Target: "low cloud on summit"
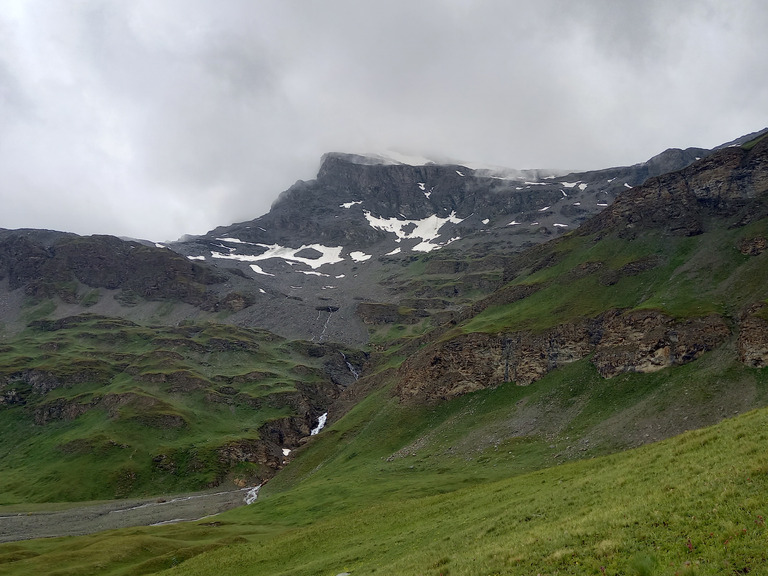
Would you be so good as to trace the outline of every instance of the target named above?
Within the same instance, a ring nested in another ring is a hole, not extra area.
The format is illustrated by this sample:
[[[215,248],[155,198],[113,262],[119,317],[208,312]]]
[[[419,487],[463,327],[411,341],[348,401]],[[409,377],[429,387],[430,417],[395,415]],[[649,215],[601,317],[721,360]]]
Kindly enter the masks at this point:
[[[0,228],[56,228],[84,234],[102,233],[165,240],[258,216],[296,179],[313,179],[324,151],[395,152],[520,168],[597,168],[641,162],[669,147],[713,146],[767,126],[768,78],[763,60],[768,50],[768,6],[764,2],[587,0],[583,2],[434,0],[377,2],[327,1],[165,0],[52,2],[45,0],[11,0],[0,6]]]

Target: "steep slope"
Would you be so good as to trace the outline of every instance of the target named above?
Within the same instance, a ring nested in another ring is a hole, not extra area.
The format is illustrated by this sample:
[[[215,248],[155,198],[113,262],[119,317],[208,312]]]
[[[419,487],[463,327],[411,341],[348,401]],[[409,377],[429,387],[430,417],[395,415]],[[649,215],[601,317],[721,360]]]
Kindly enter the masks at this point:
[[[510,253],[567,232],[607,206],[618,193],[666,170],[680,168],[711,152],[694,148],[685,150],[671,149],[639,165],[566,175],[546,170],[520,170],[429,164],[412,166],[382,158],[333,153],[324,157],[316,181],[299,182],[279,197],[269,213],[255,220],[216,229],[204,235],[166,246],[102,236],[84,237],[57,232],[33,230],[0,231],[0,328],[12,333],[39,317],[61,318],[85,311],[159,324],[172,324],[185,320],[215,320],[243,326],[260,326],[286,337],[359,346],[371,341],[380,346],[403,334],[389,333],[393,324],[405,323],[409,333],[423,332],[436,323],[430,319],[444,317],[492,292],[506,281],[505,271]]]
[[[231,321],[263,326],[288,336],[361,345],[383,324],[377,310],[359,306],[360,302],[384,303],[409,315],[405,323],[425,326],[422,319],[445,309],[458,309],[501,285],[504,265],[510,252],[538,243],[572,229],[610,204],[618,193],[666,170],[681,168],[710,153],[704,149],[669,150],[644,163],[635,166],[565,175],[543,170],[517,171],[437,164],[411,165],[379,158],[334,153],[324,156],[316,181],[299,182],[279,196],[268,214],[251,221],[218,228],[203,236],[170,245],[174,249],[197,261],[236,267],[259,284],[253,306],[234,315]]]
[[[514,280],[501,291],[473,308],[481,313],[467,318],[408,360],[401,371],[400,396],[448,397],[507,381],[530,384],[552,369],[589,356],[602,376],[611,377],[623,372],[653,372],[669,366],[684,364],[730,341],[737,342],[741,359],[759,367],[765,365],[764,344],[756,329],[768,296],[768,287],[758,279],[768,276],[768,263],[763,255],[768,232],[768,139],[764,138],[747,148],[726,148],[681,171],[653,179],[619,197],[611,207],[588,222],[575,233],[538,249],[539,262],[530,267],[529,258],[520,257]]]
[[[161,302],[177,302],[191,309],[213,312],[234,307],[237,295],[228,293],[226,283],[227,275],[208,267],[200,266],[167,249],[109,236],[80,237],[76,235],[42,230],[0,230],[0,316],[7,329],[12,332],[24,326],[32,318],[47,316],[63,317],[86,309],[119,317],[148,315]]]

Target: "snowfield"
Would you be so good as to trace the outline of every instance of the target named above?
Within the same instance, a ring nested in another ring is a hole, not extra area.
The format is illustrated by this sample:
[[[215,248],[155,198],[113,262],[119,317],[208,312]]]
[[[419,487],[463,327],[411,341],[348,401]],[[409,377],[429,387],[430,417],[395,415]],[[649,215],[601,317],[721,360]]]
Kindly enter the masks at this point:
[[[440,218],[436,214],[420,220],[412,220],[393,218],[382,218],[374,216],[368,211],[364,211],[364,215],[371,227],[387,232],[394,233],[397,237],[396,241],[399,242],[404,239],[421,239],[420,243],[413,247],[414,252],[429,252],[439,248],[445,244],[433,242],[440,236],[439,230],[446,224],[450,223],[457,224],[464,221],[453,212],[446,218]],[[405,230],[412,227],[412,231],[406,232]]]
[[[326,264],[333,264],[345,261],[341,254],[343,247],[331,247],[318,244],[303,245],[299,248],[289,248],[278,245],[252,244],[255,246],[267,249],[262,254],[254,255],[244,255],[232,253],[227,254],[211,251],[212,258],[236,260],[246,262],[256,262],[273,258],[279,258],[288,261],[288,263],[296,262],[305,264],[314,270]],[[295,255],[305,249],[313,249],[321,253],[320,257],[315,259],[300,257]]]

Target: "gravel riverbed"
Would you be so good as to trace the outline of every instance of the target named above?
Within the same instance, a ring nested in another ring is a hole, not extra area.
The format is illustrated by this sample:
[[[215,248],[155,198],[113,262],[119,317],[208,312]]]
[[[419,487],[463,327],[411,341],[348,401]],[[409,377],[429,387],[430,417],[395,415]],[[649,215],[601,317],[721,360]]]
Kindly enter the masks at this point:
[[[198,520],[255,501],[259,486],[239,489],[214,492],[204,492],[141,500],[120,500],[59,510],[26,512],[0,513],[0,542],[9,542],[39,538],[90,534],[101,531],[136,526],[147,526]]]

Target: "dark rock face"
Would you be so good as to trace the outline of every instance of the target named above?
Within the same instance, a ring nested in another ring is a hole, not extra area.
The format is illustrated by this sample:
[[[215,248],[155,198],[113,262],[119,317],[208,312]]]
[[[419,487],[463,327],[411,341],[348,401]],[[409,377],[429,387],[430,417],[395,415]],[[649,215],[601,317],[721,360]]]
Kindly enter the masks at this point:
[[[661,228],[672,234],[689,236],[699,234],[704,230],[704,220],[706,216],[727,217],[737,215],[754,200],[768,191],[768,138],[764,137],[751,148],[734,147],[724,148],[681,170],[649,179],[645,184],[622,195],[607,209],[580,227],[580,233],[589,234],[602,230],[618,230],[629,233],[634,229]]]
[[[204,308],[215,307],[215,299],[206,287],[223,281],[224,277],[208,268],[200,266],[169,250],[146,246],[137,242],[124,241],[112,236],[99,236],[83,237],[63,234],[48,245],[42,241],[46,238],[33,231],[6,231],[0,235],[0,279],[7,277],[10,290],[23,288],[26,294],[40,298],[57,296],[66,302],[76,302],[77,282],[93,288],[122,289],[149,300],[174,299]]]
[[[316,180],[300,181],[277,197],[269,213],[253,220],[217,228],[206,234],[169,245],[175,251],[231,273],[228,281],[237,293],[251,296],[250,300],[233,298],[219,303],[217,309],[232,312],[237,323],[257,324],[291,338],[338,341],[359,346],[367,340],[370,326],[395,321],[407,324],[419,322],[418,308],[401,318],[404,305],[400,301],[411,297],[455,300],[490,293],[505,283],[499,274],[510,254],[575,229],[610,204],[617,195],[668,169],[679,169],[710,153],[703,149],[669,150],[639,165],[576,173],[479,169],[449,164],[408,165],[379,158],[333,153],[324,155]],[[398,271],[427,252],[432,252],[426,260],[426,274],[456,276],[454,281],[436,283],[412,277],[403,281]],[[384,315],[358,303],[362,301],[400,308]],[[461,256],[452,258],[441,254],[452,250]]]
[[[505,225],[513,218],[526,222],[548,218],[566,222],[571,228],[601,208],[595,204],[610,201],[628,185],[637,186],[649,177],[686,166],[710,152],[702,149],[673,150],[665,152],[647,162],[633,166],[543,178],[535,171],[513,177],[499,176],[488,170],[474,170],[465,166],[429,164],[418,166],[395,163],[381,163],[362,156],[334,153],[324,155],[316,180],[298,182],[279,196],[269,213],[253,221],[218,228],[196,240],[200,247],[218,237],[236,237],[242,241],[295,246],[314,243],[365,249],[387,239],[387,232],[372,228],[362,216],[364,210],[377,217],[419,220],[435,215],[445,218],[452,213],[467,221],[456,227],[457,235],[464,236],[486,227],[480,221],[485,218],[506,217]],[[590,201],[582,203],[585,188]],[[575,183],[582,183],[583,188],[575,187]]]

